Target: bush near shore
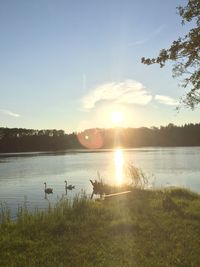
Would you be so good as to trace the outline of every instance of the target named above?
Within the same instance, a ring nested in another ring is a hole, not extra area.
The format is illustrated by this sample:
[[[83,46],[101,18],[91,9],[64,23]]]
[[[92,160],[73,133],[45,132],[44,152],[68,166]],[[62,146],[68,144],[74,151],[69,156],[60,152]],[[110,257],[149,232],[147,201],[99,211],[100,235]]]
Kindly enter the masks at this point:
[[[81,266],[145,266],[149,267],[164,266],[185,266],[200,267],[200,196],[187,190],[182,189],[154,190],[134,189],[131,193],[107,199],[103,201],[90,201],[86,197],[76,198],[71,202],[64,200],[60,200],[54,207],[50,208],[46,211],[37,211],[31,215],[26,209],[21,209],[16,221],[11,221],[8,214],[5,209],[1,211],[0,240],[0,266],[14,267],[33,266]]]

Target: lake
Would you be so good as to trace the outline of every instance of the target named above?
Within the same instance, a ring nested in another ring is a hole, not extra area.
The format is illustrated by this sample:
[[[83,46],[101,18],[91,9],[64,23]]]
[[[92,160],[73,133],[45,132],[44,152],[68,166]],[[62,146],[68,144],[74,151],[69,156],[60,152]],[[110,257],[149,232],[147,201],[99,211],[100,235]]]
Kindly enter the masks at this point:
[[[157,187],[180,186],[200,193],[200,147],[156,148],[150,148],[140,148],[124,150],[122,149],[111,150],[91,151],[87,150],[50,153],[27,153],[5,154],[0,154],[0,202],[5,202],[11,211],[13,218],[16,214],[19,205],[26,205],[31,211],[36,208],[41,209],[48,207],[49,203],[55,203],[57,199],[63,196],[71,199],[74,195],[84,191],[90,195],[92,191],[92,187],[88,179],[96,179],[98,171],[101,177],[106,181],[113,184],[119,184],[125,181],[124,167],[130,163],[137,167],[142,169],[150,178],[151,182],[150,186]],[[75,190],[69,191],[66,196],[64,180],[70,184],[75,185]],[[53,194],[44,196],[44,181],[48,187],[53,187]]]

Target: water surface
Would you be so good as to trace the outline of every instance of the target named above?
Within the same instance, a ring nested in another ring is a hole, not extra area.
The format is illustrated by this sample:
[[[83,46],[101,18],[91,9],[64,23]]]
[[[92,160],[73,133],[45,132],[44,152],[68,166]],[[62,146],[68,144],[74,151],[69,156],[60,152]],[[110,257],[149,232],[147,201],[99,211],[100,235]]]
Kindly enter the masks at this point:
[[[148,175],[154,175],[155,179],[151,179],[154,187],[179,186],[185,187],[200,193],[200,147],[180,147],[178,148],[144,148],[124,150],[119,150],[87,151],[71,151],[59,153],[27,153],[5,154],[0,154],[0,201],[6,202],[14,215],[19,205],[25,205],[31,210],[38,208],[44,208],[48,206],[48,203],[54,203],[59,198],[63,196],[71,198],[76,194],[84,190],[87,194],[91,194],[92,187],[88,179],[93,179],[97,178],[97,170],[106,182],[119,184],[125,180],[124,167],[127,163],[131,163],[140,168]],[[69,184],[75,185],[75,190],[71,191],[66,195],[64,182],[66,179]],[[52,195],[45,196],[44,191],[44,182],[47,182],[47,186],[52,187],[54,192]]]

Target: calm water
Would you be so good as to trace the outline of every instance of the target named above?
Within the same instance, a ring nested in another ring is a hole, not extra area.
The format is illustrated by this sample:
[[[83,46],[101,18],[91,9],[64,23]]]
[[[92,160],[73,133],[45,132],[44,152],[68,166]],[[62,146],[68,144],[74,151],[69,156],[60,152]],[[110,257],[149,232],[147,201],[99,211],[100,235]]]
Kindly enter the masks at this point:
[[[155,179],[152,180],[155,187],[178,186],[189,188],[200,193],[200,147],[190,147],[182,148],[147,148],[124,150],[108,150],[99,152],[85,153],[81,152],[53,153],[33,153],[0,155],[0,202],[6,202],[8,206],[11,210],[14,217],[19,205],[26,205],[30,210],[47,207],[49,202],[53,203],[62,196],[70,198],[83,190],[89,194],[91,193],[92,189],[89,179],[96,179],[98,170],[105,181],[112,183],[121,183],[124,179],[123,166],[127,163],[131,163],[140,168],[148,175],[154,175]],[[45,197],[44,190],[44,182],[47,182],[47,186],[53,187],[54,193]],[[70,184],[75,185],[75,190],[69,191],[66,196],[65,191],[64,179]]]

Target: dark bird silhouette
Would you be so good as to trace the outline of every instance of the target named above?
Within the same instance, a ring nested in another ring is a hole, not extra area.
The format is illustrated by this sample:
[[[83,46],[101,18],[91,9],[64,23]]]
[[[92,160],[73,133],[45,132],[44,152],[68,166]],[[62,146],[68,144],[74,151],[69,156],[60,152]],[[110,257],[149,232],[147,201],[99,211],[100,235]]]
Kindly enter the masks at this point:
[[[44,183],[45,187],[44,192],[48,194],[54,193],[53,192],[53,188],[47,188],[46,182]]]
[[[65,189],[67,190],[71,190],[75,188],[75,186],[71,185],[67,185],[67,181],[65,179]]]

